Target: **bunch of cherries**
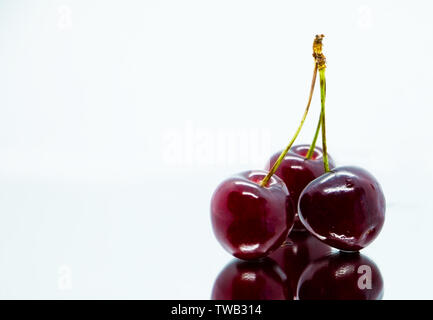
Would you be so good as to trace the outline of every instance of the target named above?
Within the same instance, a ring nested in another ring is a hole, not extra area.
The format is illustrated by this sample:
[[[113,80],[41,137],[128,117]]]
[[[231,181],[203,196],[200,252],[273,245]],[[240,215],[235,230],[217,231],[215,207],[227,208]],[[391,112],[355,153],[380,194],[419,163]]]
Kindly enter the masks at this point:
[[[323,35],[316,35],[313,45],[313,56],[315,60],[313,78],[308,102],[300,124],[289,144],[283,151],[271,157],[267,170],[246,171],[233,176],[222,182],[214,192],[211,202],[211,218],[214,232],[218,240],[226,250],[239,259],[248,260],[264,258],[282,246],[291,231],[308,231],[320,241],[339,250],[347,252],[356,252],[370,244],[377,236],[383,226],[385,210],[385,199],[378,181],[368,172],[362,168],[351,166],[336,167],[333,161],[327,152],[325,117],[326,79],[325,77],[326,59],[322,52]],[[310,106],[316,79],[319,72],[321,99],[321,108],[320,117],[312,144],[293,146],[305,120]],[[320,130],[322,137],[322,148],[315,147]]]

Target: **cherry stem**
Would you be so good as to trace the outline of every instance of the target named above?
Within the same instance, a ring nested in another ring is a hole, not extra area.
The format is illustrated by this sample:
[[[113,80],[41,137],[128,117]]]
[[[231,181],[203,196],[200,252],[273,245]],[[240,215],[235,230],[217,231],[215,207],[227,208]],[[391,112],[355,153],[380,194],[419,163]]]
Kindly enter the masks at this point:
[[[287,146],[283,151],[268,173],[262,181],[261,180],[260,186],[262,187],[266,186],[272,176],[276,171],[280,165],[286,155],[292,146],[300,132],[308,113],[312,99],[313,94],[317,75],[318,67],[317,63],[315,63],[311,85],[310,90],[308,102],[301,121],[293,137]]]
[[[322,135],[322,139],[323,159],[325,173],[330,171],[329,166],[327,149],[326,134],[325,108],[326,92],[326,84],[325,71],[326,67],[325,66],[319,70],[320,83],[321,95],[321,117]]]
[[[322,35],[316,35],[313,45],[313,56],[315,59],[317,67],[319,71],[320,84],[321,98],[321,106],[320,119],[318,124],[313,142],[307,154],[307,160],[311,157],[316,144],[318,133],[321,126],[322,129],[322,138],[323,160],[324,168],[325,172],[330,172],[329,166],[327,148],[326,136],[325,111],[326,89],[326,79],[325,75],[326,65],[326,58],[322,51],[322,41],[325,35],[321,34]]]
[[[319,120],[316,129],[314,137],[309,149],[305,157],[306,157],[307,160],[311,158],[314,153],[314,151],[318,137],[322,122],[322,114],[320,111]]]

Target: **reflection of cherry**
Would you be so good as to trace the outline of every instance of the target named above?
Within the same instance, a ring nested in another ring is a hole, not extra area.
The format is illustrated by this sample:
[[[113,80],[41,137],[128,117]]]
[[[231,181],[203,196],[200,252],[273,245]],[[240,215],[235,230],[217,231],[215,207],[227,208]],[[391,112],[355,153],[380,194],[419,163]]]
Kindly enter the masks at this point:
[[[321,148],[315,147],[310,159],[305,159],[310,147],[309,145],[297,145],[292,147],[288,153],[285,156],[275,173],[279,177],[284,181],[297,208],[298,199],[301,193],[308,183],[325,173],[323,162],[323,152]],[[296,213],[294,229],[300,231],[305,229],[297,214]],[[272,156],[268,164],[267,171],[276,162],[281,153],[280,151]],[[330,169],[331,168],[335,167],[334,161],[328,156]]]
[[[302,274],[298,284],[297,295],[300,300],[378,300],[382,298],[383,294],[383,280],[379,269],[374,262],[365,256],[358,253],[336,253],[311,263]]]
[[[277,250],[269,256],[272,259],[279,265],[286,274],[290,287],[296,288],[300,276],[308,264],[331,253],[333,248],[323,243],[308,233],[304,232],[297,232],[295,233],[291,233],[287,240],[284,244],[283,247]]]
[[[260,261],[245,261],[235,260],[228,264],[220,273],[214,283],[212,294],[212,300],[285,300],[293,298],[295,288],[288,288],[286,278],[284,273],[278,265],[273,261],[269,259],[265,259]]]
[[[294,220],[294,205],[283,181],[276,176],[270,178],[264,187],[259,185],[268,173],[263,171],[247,171],[234,176],[222,182],[217,188],[213,195],[211,202],[211,218],[215,235],[224,248],[236,257],[245,260],[264,257],[281,246],[293,226]]]

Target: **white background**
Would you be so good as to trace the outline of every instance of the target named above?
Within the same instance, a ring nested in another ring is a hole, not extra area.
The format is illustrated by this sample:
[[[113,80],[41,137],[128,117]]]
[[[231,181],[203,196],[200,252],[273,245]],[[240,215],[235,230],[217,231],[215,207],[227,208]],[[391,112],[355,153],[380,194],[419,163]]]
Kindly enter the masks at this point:
[[[239,171],[262,168],[270,155],[284,147],[299,122],[306,102],[313,65],[311,46],[315,33],[325,33],[324,48],[328,61],[327,127],[329,152],[339,164],[359,165],[371,171],[382,184],[388,204],[385,227],[377,240],[362,252],[379,265],[385,284],[385,299],[433,298],[432,253],[433,206],[432,202],[433,154],[432,150],[433,84],[432,78],[433,26],[431,1],[203,1],[4,1],[0,1],[0,298],[67,298],[208,299],[216,275],[231,258],[219,245],[212,234],[209,215],[209,203],[212,192],[220,181]],[[316,90],[311,112],[298,142],[311,142],[319,111],[319,98]]]

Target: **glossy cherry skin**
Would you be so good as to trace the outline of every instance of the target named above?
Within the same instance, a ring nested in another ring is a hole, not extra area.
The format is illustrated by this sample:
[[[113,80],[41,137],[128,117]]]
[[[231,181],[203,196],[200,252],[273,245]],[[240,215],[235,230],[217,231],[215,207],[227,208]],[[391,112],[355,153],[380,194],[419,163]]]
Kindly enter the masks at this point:
[[[297,289],[297,296],[299,300],[380,300],[383,296],[383,279],[379,269],[375,263],[367,257],[357,253],[343,253],[339,252],[318,260],[310,264],[301,276]]]
[[[309,145],[298,145],[292,147],[286,155],[275,173],[279,177],[284,181],[294,202],[296,207],[298,202],[299,197],[303,189],[313,180],[325,173],[323,161],[323,152],[321,148],[315,147],[312,157],[308,161],[305,157],[310,147]],[[295,218],[294,230],[301,231],[306,229],[300,221],[297,212]],[[267,169],[269,170],[280,156],[281,152],[278,152],[272,156],[268,164]],[[335,167],[334,161],[328,156],[328,160],[330,168]]]
[[[323,243],[307,232],[292,232],[281,248],[270,254],[269,257],[279,265],[286,275],[288,282],[289,282],[288,287],[292,288],[296,288],[300,277],[302,273],[309,264],[315,260],[329,255],[332,251],[331,247]],[[296,293],[296,289],[292,292]]]
[[[382,228],[385,216],[385,198],[378,181],[366,170],[356,167],[347,166],[336,168],[314,180],[303,191],[298,202],[298,210],[301,221],[311,233],[328,245],[344,251],[357,251],[365,247],[375,239]]]
[[[293,226],[295,212],[293,203],[284,182],[275,175],[271,177],[267,186],[261,187],[260,183],[266,175],[266,171],[247,171],[234,176],[222,182],[214,192],[211,202],[211,217],[213,229],[217,239],[228,252],[238,258],[248,260],[264,257],[282,245]]]
[[[233,261],[221,271],[214,283],[211,299],[216,300],[291,300],[294,295],[296,288],[288,288],[284,273],[276,263],[266,258],[260,261],[243,261],[237,260]]]

